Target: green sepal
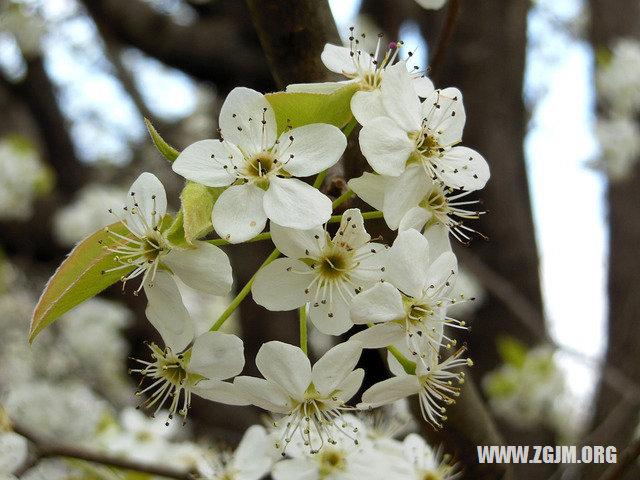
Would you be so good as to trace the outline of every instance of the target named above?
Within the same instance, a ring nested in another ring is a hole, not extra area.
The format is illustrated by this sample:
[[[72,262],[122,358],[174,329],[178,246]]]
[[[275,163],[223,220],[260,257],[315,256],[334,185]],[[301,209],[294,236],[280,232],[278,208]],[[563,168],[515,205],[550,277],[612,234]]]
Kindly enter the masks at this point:
[[[166,142],[147,118],[144,118],[144,121],[153,142],[158,151],[170,162],[172,162],[179,156],[180,152]]]
[[[345,127],[353,118],[350,105],[352,96],[359,88],[357,84],[349,84],[329,94],[298,92],[278,92],[265,95],[274,110],[278,127],[279,135],[289,127],[293,128],[314,123],[324,123],[333,125],[339,128]]]

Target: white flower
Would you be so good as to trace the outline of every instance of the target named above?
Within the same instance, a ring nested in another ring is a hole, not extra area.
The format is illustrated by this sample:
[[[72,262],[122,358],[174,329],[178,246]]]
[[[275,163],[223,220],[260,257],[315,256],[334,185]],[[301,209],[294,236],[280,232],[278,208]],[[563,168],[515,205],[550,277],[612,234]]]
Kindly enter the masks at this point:
[[[451,457],[438,451],[434,451],[425,441],[421,436],[412,433],[407,436],[402,443],[402,452],[404,459],[404,475],[400,474],[398,478],[406,478],[407,480],[422,479],[452,480],[460,477],[460,473],[456,467],[450,463]]]
[[[146,313],[150,321],[159,331],[165,342],[165,350],[152,343],[149,347],[152,353],[152,361],[136,360],[142,367],[130,370],[150,379],[150,385],[137,392],[138,396],[149,393],[149,398],[142,404],[149,408],[155,407],[156,413],[168,404],[169,420],[177,413],[185,418],[191,403],[192,394],[214,401],[237,405],[246,403],[238,399],[233,384],[222,381],[239,374],[244,366],[244,350],[242,340],[234,335],[217,332],[207,332],[194,339],[194,325],[189,314],[179,298],[179,293],[176,285],[165,272],[159,272],[154,286],[146,290],[151,299]],[[155,309],[155,297],[164,297],[165,308]],[[192,348],[184,350],[192,342]]]
[[[308,448],[301,448],[294,441],[286,453],[293,458],[282,460],[275,465],[272,473],[274,480],[353,480],[366,478],[374,480],[378,479],[397,478],[392,475],[385,457],[374,450],[373,445],[366,441],[366,428],[358,418],[348,414],[343,416],[344,421],[353,433],[348,437],[343,436],[336,438],[335,442],[324,446],[319,452],[309,452]]]
[[[489,178],[489,170],[485,159],[472,149],[455,145],[460,142],[466,118],[461,93],[455,87],[433,91],[422,104],[412,85],[411,77],[402,64],[388,68],[381,86],[381,98],[387,115],[377,117],[365,124],[360,133],[359,142],[363,155],[377,173],[396,177],[402,174],[408,165],[415,163],[423,168],[427,175],[451,188],[467,190],[477,190],[483,188]]]
[[[245,433],[240,443],[234,452],[230,454],[226,452],[219,453],[212,459],[200,465],[198,469],[204,480],[259,480],[267,474],[273,465],[273,452],[270,440],[265,429],[259,425],[252,425]]]
[[[127,196],[127,204],[123,209],[122,221],[128,231],[128,235],[121,235],[109,229],[114,243],[104,246],[115,254],[116,260],[122,264],[110,270],[135,268],[122,278],[124,282],[142,274],[141,289],[144,285],[147,296],[149,286],[152,286],[158,272],[167,270],[171,272],[192,288],[215,294],[225,294],[230,291],[232,283],[232,272],[228,257],[220,248],[203,241],[194,241],[194,248],[184,249],[173,248],[163,235],[159,226],[166,212],[167,202],[164,188],[158,179],[151,173],[143,172],[132,185]],[[156,309],[172,307],[163,303],[161,297],[157,297]]]
[[[97,185],[90,185],[83,188],[74,201],[56,212],[54,219],[54,224],[56,236],[63,244],[71,246],[90,234],[113,222],[113,216],[108,212],[107,207],[115,208],[126,194],[122,189]]]
[[[13,432],[0,432],[0,477],[4,474],[10,474],[23,464],[27,457],[28,453],[28,446],[25,438]]]
[[[289,85],[286,90],[294,92],[307,92],[330,93],[350,84],[356,85],[358,89],[354,94],[351,100],[351,109],[354,116],[362,126],[377,116],[386,115],[382,102],[380,86],[387,72],[396,59],[403,42],[391,42],[385,53],[381,47],[381,35],[379,35],[375,52],[365,52],[352,26],[349,38],[349,47],[326,44],[322,53],[321,58],[326,67],[333,72],[341,74],[347,77],[348,81]],[[425,76],[416,70],[406,74],[410,77],[412,86],[420,97],[427,98],[434,90],[433,83]],[[406,60],[398,62],[399,67],[407,71]]]
[[[442,8],[447,1],[448,0],[416,0],[417,3],[422,7],[426,9],[432,9],[436,10]]]
[[[615,181],[619,181],[627,179],[640,158],[640,129],[635,118],[621,117],[610,119],[598,119],[596,127],[596,133],[601,149],[601,155],[595,166],[599,167],[606,172],[610,180]]]
[[[455,399],[460,393],[460,388],[454,384],[454,380],[462,385],[465,376],[464,372],[453,372],[459,367],[473,365],[470,359],[460,358],[466,349],[462,348],[440,363],[436,354],[431,350],[431,358],[426,362],[417,362],[414,372],[408,374],[405,370],[391,354],[388,355],[389,366],[395,376],[374,385],[364,392],[362,396],[362,402],[356,406],[361,409],[369,409],[388,404],[412,395],[418,395],[423,419],[435,427],[442,427],[441,421],[446,420],[446,409],[442,404],[449,405],[455,403]]]
[[[457,239],[465,243],[470,240],[469,233],[478,233],[463,223],[465,220],[476,219],[485,212],[478,209],[469,210],[470,206],[478,205],[478,200],[463,200],[470,192],[456,192],[438,182],[434,182],[419,165],[411,165],[398,177],[366,173],[349,181],[349,188],[365,201],[375,208],[382,211],[385,220],[390,229],[402,231],[411,228],[418,230],[437,224],[442,225]]]
[[[330,199],[316,189],[295,177],[307,177],[318,173],[337,163],[346,147],[346,137],[337,127],[326,124],[311,124],[285,131],[278,137],[274,111],[264,95],[248,88],[235,88],[227,97],[221,109],[219,123],[223,140],[205,140],[194,143],[185,149],[173,164],[173,170],[187,179],[212,187],[228,187],[219,197],[213,209],[212,220],[215,231],[223,238],[233,243],[249,240],[264,229],[267,219],[286,227],[308,229],[322,224],[328,220],[332,211]]]
[[[444,326],[463,328],[465,324],[447,316],[447,307],[456,301],[450,297],[457,273],[457,259],[451,251],[430,253],[428,240],[416,230],[407,230],[399,234],[389,252],[387,259],[383,283],[379,283],[357,296],[351,306],[351,318],[354,323],[364,325],[374,323],[375,325],[351,337],[361,342],[368,348],[379,348],[402,342],[406,343],[407,348],[415,359],[421,362],[431,358],[431,352],[438,352],[442,344],[449,348],[457,342],[444,334]]]
[[[640,42],[635,39],[618,39],[612,50],[612,57],[608,62],[598,67],[596,77],[598,95],[610,109],[615,116],[632,116],[640,111]]]
[[[49,174],[42,163],[36,150],[27,140],[17,136],[13,137],[8,136],[0,139],[0,171],[2,171],[2,180],[0,184],[0,218],[4,220],[25,220],[32,216],[32,204],[40,191],[45,189]]]
[[[272,239],[276,247],[289,258],[277,259],[258,272],[252,290],[254,301],[272,311],[291,310],[310,303],[309,315],[312,322],[321,332],[333,335],[342,334],[352,326],[349,316],[349,306],[354,295],[381,279],[386,246],[369,242],[371,236],[365,231],[362,213],[356,209],[350,209],[344,212],[338,231],[332,240],[322,227],[303,231],[286,228],[271,224]]]
[[[64,439],[69,442],[84,441],[94,438],[96,432],[108,409],[108,405],[82,384],[49,383],[41,381],[32,383],[26,383],[11,390],[3,404],[8,415],[12,418],[20,421],[25,427],[49,438],[58,439]]]
[[[357,342],[345,342],[331,349],[311,367],[309,359],[300,348],[277,341],[271,341],[262,345],[256,357],[256,366],[265,379],[246,376],[237,376],[234,382],[241,394],[253,404],[270,412],[284,416],[281,422],[283,431],[281,441],[276,447],[284,451],[296,435],[310,451],[317,452],[327,443],[334,444],[340,435],[352,436],[348,426],[342,418],[342,411],[348,409],[345,404],[358,390],[364,377],[364,369],[354,369],[361,355],[361,345]]]

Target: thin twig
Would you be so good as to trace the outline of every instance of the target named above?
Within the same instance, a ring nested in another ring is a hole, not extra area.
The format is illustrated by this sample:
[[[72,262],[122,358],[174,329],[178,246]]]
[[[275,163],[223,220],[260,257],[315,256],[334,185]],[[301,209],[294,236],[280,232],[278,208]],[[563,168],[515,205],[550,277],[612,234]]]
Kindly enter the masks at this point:
[[[456,28],[460,12],[461,0],[450,0],[449,3],[445,21],[439,37],[437,45],[431,59],[429,69],[429,76],[433,78],[436,77],[444,62],[445,56]]]
[[[120,458],[75,446],[62,444],[56,441],[55,443],[48,441],[21,425],[14,423],[12,428],[14,432],[28,439],[33,445],[35,452],[35,461],[28,464],[32,466],[38,461],[45,458],[57,457],[70,458],[113,467],[125,470],[134,471],[179,480],[193,480],[193,475],[189,472],[185,470],[179,470],[167,467],[163,467],[135,461]]]

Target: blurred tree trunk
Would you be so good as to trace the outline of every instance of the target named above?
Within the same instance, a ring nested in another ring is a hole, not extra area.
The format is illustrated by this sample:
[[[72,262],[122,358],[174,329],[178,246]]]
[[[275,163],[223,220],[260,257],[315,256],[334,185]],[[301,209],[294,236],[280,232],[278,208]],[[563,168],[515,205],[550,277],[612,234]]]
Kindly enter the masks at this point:
[[[636,165],[629,177],[609,185],[607,195],[609,219],[608,324],[608,346],[605,360],[606,364],[619,369],[635,382],[640,384],[640,365],[636,355],[640,348],[640,338],[638,324],[640,317],[640,298],[637,294],[640,284],[640,258],[637,253],[640,240],[640,224],[637,220],[637,210],[640,205],[640,168]],[[596,51],[611,47],[619,38],[632,38],[640,41],[640,3],[636,0],[619,0],[613,9],[611,2],[604,0],[591,0],[591,40]],[[633,438],[638,422],[638,404],[623,398],[607,384],[600,382],[595,400],[594,428],[606,421],[612,411],[617,410],[616,421],[607,422],[600,444],[617,446],[619,452],[627,446]],[[637,466],[623,478],[640,478],[640,471]],[[589,472],[589,478],[595,478],[602,469],[594,465]],[[629,72],[635,75],[639,72]]]
[[[467,121],[462,143],[479,151],[489,162],[492,177],[485,189],[478,193],[488,214],[472,226],[489,237],[488,243],[477,237],[470,246],[488,267],[510,281],[538,312],[543,312],[538,257],[528,186],[523,144],[526,131],[527,114],[523,98],[523,88],[529,2],[525,0],[494,0],[472,1],[461,1],[457,28],[434,80],[437,87],[456,86],[463,92]],[[500,363],[495,341],[499,335],[512,335],[528,345],[535,345],[543,335],[545,325],[541,320],[538,325],[541,335],[534,338],[505,304],[489,293],[483,303],[472,318],[469,349],[475,365],[471,372],[478,381]],[[507,444],[524,445],[553,444],[553,435],[541,428],[531,431],[516,430],[502,421],[501,428]],[[437,22],[443,23],[447,13],[444,9],[437,14],[423,11],[421,26],[423,34],[428,40],[432,58],[440,32],[433,26]],[[537,479],[547,478],[554,469],[543,465],[514,465],[515,478]]]

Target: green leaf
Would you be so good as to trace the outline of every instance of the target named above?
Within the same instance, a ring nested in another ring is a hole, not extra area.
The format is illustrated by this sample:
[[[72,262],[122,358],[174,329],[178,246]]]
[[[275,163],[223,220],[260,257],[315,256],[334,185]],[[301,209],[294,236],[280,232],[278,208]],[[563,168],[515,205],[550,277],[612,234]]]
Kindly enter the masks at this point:
[[[29,337],[30,344],[40,332],[65,313],[86,300],[96,295],[132,271],[133,267],[107,272],[105,271],[122,265],[114,259],[114,254],[105,249],[105,245],[113,245],[115,240],[105,229],[101,229],[77,244],[53,275],[47,284],[32,315]],[[115,233],[122,235],[127,234],[127,229],[121,222],[111,224],[108,228]],[[126,241],[118,240],[120,245],[126,244]]]
[[[181,209],[177,214],[173,222],[164,233],[165,236],[169,242],[172,246],[181,247],[188,247],[189,243],[186,241],[183,222],[183,213]]]
[[[172,162],[179,156],[180,152],[167,143],[160,135],[151,123],[146,117],[144,121],[153,142],[158,151],[170,162]]]
[[[191,244],[196,240],[208,234],[213,230],[212,221],[212,212],[215,202],[225,188],[210,188],[194,182],[187,182],[187,183],[180,195],[182,204],[181,208],[184,236],[187,243]]]
[[[358,89],[357,84],[349,84],[330,94],[293,92],[279,92],[267,94],[266,97],[274,109],[278,126],[278,132],[280,133],[286,130],[287,126],[295,127],[315,123],[324,123],[331,124],[339,128],[345,127],[352,118],[350,103],[352,96]]]
[[[520,369],[524,365],[527,354],[527,349],[525,345],[514,337],[508,336],[503,336],[497,339],[497,347],[499,355],[505,363],[510,364]]]

